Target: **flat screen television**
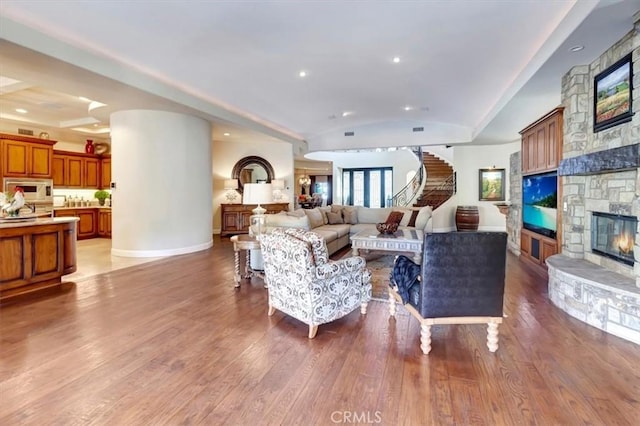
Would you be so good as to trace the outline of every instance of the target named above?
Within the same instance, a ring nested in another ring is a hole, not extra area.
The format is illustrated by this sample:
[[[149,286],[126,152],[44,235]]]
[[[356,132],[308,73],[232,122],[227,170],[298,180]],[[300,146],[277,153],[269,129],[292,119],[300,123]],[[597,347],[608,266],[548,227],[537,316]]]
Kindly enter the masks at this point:
[[[523,176],[523,228],[542,235],[556,239],[557,223],[557,176],[556,172],[543,174]]]

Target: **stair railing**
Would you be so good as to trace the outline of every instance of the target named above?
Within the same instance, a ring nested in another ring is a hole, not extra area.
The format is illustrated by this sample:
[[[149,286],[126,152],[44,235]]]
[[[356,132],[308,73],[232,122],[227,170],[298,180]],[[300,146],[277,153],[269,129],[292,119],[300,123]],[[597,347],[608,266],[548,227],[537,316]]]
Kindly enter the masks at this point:
[[[412,179],[399,191],[393,196],[392,202],[392,206],[406,206],[410,205],[417,195],[423,183],[424,173],[423,156],[421,146],[411,147],[411,152],[418,158],[420,165]]]
[[[445,180],[438,186],[432,190],[423,194],[421,197],[422,200],[428,200],[432,198],[437,198],[438,202],[430,207],[434,210],[454,195],[456,194],[457,190],[456,174],[455,172]],[[438,197],[435,197],[435,194],[438,194]]]

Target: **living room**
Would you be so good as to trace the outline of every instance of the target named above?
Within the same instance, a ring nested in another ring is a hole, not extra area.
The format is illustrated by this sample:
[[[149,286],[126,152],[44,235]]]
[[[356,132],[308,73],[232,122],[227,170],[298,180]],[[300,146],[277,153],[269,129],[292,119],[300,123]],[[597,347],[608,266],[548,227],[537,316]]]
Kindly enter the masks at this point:
[[[512,254],[520,248],[522,140],[519,135],[492,143],[458,143],[471,138],[462,129],[446,128],[456,141],[450,144],[437,136],[443,128],[412,132],[427,121],[403,121],[403,136],[385,129],[360,125],[352,136],[345,135],[347,128],[339,125],[308,141],[258,119],[265,133],[249,132],[254,139],[248,143],[238,119],[219,109],[214,110],[238,127],[204,126],[201,119],[172,122],[173,115],[144,117],[147,135],[139,134],[145,145],[141,152],[125,151],[115,145],[130,142],[121,124],[132,117],[120,116],[111,143],[120,164],[115,166],[116,193],[125,194],[140,172],[131,165],[141,163],[152,178],[162,176],[160,193],[175,206],[158,207],[159,201],[150,199],[143,205],[123,195],[119,217],[113,236],[127,244],[140,234],[143,245],[121,245],[122,251],[173,255],[166,259],[68,284],[60,292],[2,306],[2,354],[7,366],[0,376],[0,389],[7,399],[0,411],[0,421],[34,423],[51,421],[107,424],[140,424],[152,422],[219,424],[330,424],[334,423],[483,424],[633,424],[636,410],[638,345],[578,320],[551,303],[547,275]],[[311,159],[327,161],[332,153],[334,194],[338,194],[341,170],[354,163],[341,155],[366,159],[366,165],[398,164],[393,188],[397,190],[420,161],[390,160],[388,148],[420,146],[452,164],[457,175],[457,194],[433,212],[433,231],[455,231],[455,211],[458,204],[478,206],[480,231],[509,231],[505,317],[500,334],[500,349],[493,355],[486,350],[486,333],[481,326],[433,327],[433,350],[427,357],[419,351],[420,326],[402,309],[390,320],[386,304],[371,302],[366,316],[356,313],[321,327],[314,341],[307,340],[305,326],[282,314],[267,317],[266,292],[260,279],[252,278],[237,291],[233,286],[233,243],[216,235],[220,228],[220,205],[226,202],[225,180],[231,179],[234,165],[245,156],[258,156],[269,162],[277,179],[285,180],[285,196],[292,202],[299,190],[296,162]],[[615,45],[634,25],[626,25],[622,35],[606,44],[587,62],[573,62],[557,73],[556,104],[518,119],[517,133],[562,103],[570,103],[560,87],[562,76],[579,74],[588,83],[596,73],[579,71]],[[505,218],[494,201],[481,201],[478,170],[505,169],[504,186],[509,212]],[[587,124],[585,140],[611,148],[637,144],[638,117],[598,135],[624,134],[619,142],[595,136]],[[560,248],[576,252],[585,232],[573,220],[581,210],[579,197],[572,197],[562,217],[568,227]],[[190,146],[186,158],[169,143],[178,132],[163,135],[164,124],[189,134],[178,138]],[[86,134],[76,138],[58,137],[54,130],[20,124],[82,149]],[[16,43],[14,31],[32,33],[13,22],[1,29],[5,46]],[[153,228],[154,234],[198,236],[181,240],[155,240],[138,228]],[[147,220],[130,219],[130,209],[154,210]],[[576,154],[582,143],[578,132],[564,134]],[[161,160],[163,172],[148,168],[156,152],[170,156]],[[0,131],[16,133],[16,121],[1,118]],[[564,121],[572,124],[592,119],[580,110]],[[633,201],[622,201],[638,215],[638,184]],[[612,9],[602,4],[593,13],[608,13],[628,2],[621,2]],[[197,210],[200,214],[191,224],[185,211]],[[637,265],[623,270],[632,277],[637,277]],[[179,193],[193,181],[194,193]],[[63,75],[69,70],[62,60],[57,61]],[[630,42],[637,57],[638,35]],[[582,177],[566,178],[579,187]],[[31,318],[24,318],[24,308],[29,308]],[[332,123],[343,118],[337,111]],[[150,123],[167,116],[165,123]],[[592,91],[587,83],[583,95]]]

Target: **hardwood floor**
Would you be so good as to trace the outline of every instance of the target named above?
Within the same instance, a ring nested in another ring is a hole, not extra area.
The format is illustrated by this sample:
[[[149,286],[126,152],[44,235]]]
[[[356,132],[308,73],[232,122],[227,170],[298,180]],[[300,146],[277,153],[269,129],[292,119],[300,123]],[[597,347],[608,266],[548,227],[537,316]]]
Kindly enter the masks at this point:
[[[636,425],[640,406],[640,347],[575,320],[553,306],[547,298],[545,280],[512,255],[508,255],[505,322],[500,326],[500,347],[494,355],[486,349],[486,327],[480,325],[432,326],[432,352],[426,357],[419,349],[419,324],[400,306],[395,319],[389,319],[387,304],[371,301],[366,317],[356,311],[342,319],[319,327],[317,338],[308,340],[306,325],[279,312],[267,317],[267,292],[258,278],[234,290],[232,247],[228,239],[216,239],[211,250],[149,262],[66,284],[62,289],[0,305],[0,425],[90,424],[95,425],[219,424],[242,425],[329,425],[334,424],[477,425]]]

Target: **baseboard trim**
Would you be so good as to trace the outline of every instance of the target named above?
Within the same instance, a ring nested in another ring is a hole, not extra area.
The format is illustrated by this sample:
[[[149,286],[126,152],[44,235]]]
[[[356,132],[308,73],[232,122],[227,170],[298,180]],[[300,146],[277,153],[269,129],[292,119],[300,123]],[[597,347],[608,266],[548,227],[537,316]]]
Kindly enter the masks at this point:
[[[213,246],[213,239],[212,239],[205,243],[192,246],[172,249],[158,250],[133,250],[111,249],[111,254],[115,256],[126,257],[162,257],[186,254],[208,249]]]

